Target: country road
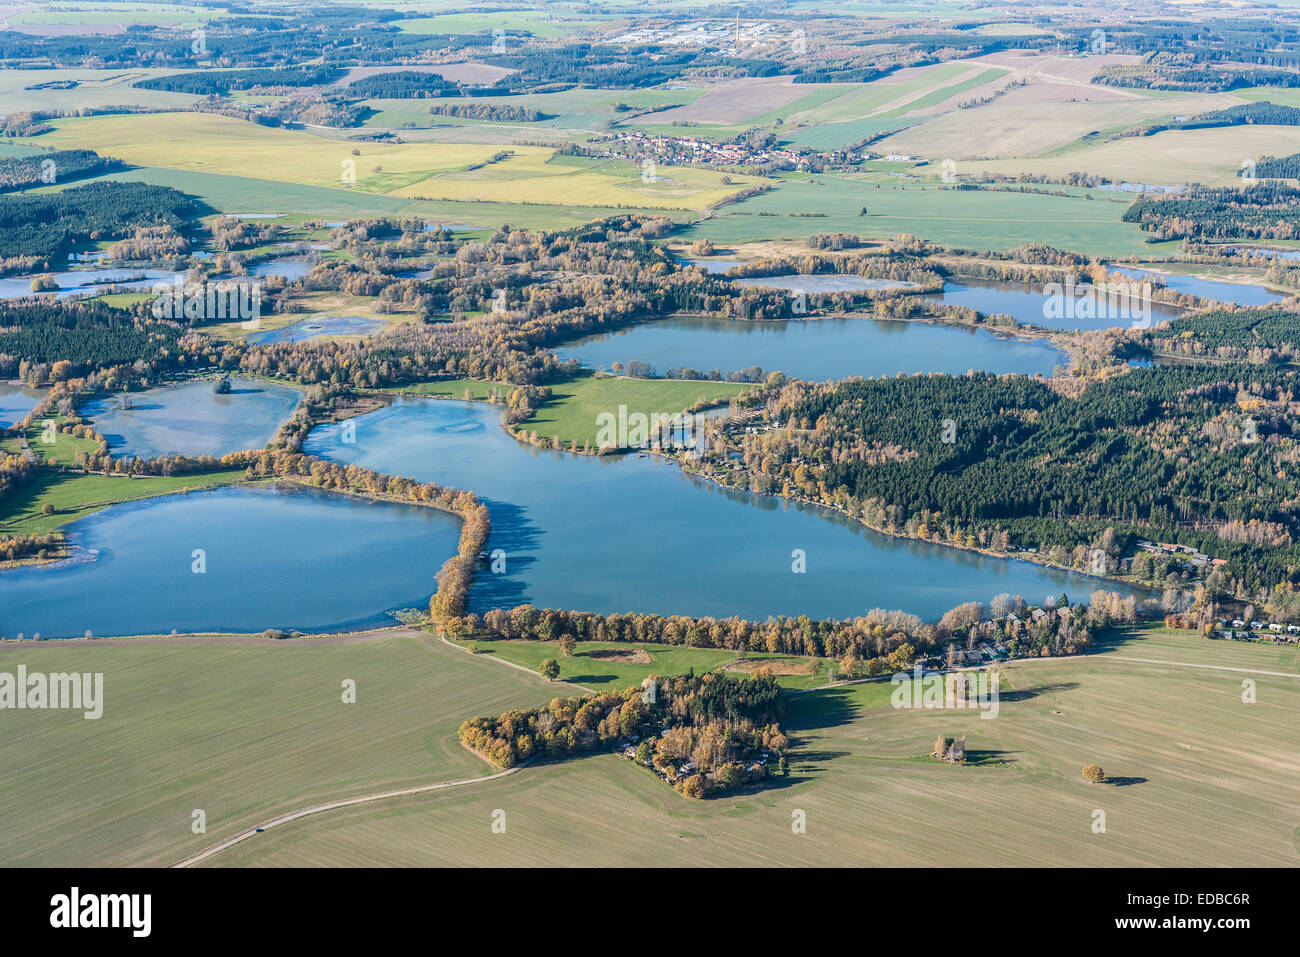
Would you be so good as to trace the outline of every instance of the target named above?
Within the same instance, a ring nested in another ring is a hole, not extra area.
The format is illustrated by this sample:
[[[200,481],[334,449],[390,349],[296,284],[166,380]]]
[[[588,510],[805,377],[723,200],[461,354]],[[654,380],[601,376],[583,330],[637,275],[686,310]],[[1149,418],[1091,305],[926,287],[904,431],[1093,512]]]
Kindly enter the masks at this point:
[[[521,765],[500,772],[480,777],[408,788],[315,805],[286,814],[263,823],[187,858],[172,867],[186,868],[207,860],[224,850],[267,830],[312,815],[331,810],[392,798],[417,794],[489,781],[504,777],[519,771],[525,765]]]

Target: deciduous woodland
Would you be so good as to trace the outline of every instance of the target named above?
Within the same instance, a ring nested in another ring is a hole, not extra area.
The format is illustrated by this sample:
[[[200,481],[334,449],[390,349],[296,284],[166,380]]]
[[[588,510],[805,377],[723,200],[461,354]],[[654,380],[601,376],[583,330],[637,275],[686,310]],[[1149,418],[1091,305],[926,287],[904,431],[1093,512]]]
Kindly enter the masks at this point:
[[[635,688],[583,698],[556,698],[542,708],[509,711],[496,718],[474,718],[459,728],[462,742],[499,767],[508,768],[537,757],[561,758],[623,743],[638,763],[651,768],[683,794],[696,799],[719,795],[751,783],[760,783],[783,762],[789,743],[778,722],[783,708],[779,685],[769,674],[740,679],[718,674],[650,678],[654,689]]]

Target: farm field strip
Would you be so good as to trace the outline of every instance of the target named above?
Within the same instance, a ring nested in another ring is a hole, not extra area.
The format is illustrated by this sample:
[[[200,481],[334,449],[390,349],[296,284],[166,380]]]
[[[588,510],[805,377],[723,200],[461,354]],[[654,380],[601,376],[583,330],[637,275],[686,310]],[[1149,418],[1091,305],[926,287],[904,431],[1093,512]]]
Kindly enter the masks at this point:
[[[1291,679],[1261,681],[1258,705],[1241,704],[1238,679],[1198,669],[1085,660],[1025,660],[1008,667],[1009,684],[997,720],[985,722],[972,713],[898,711],[888,706],[889,682],[825,689],[793,697],[785,726],[800,739],[788,784],[703,802],[684,801],[651,775],[610,754],[530,766],[524,774],[452,794],[441,793],[297,823],[236,847],[219,862],[228,865],[417,864],[693,864],[984,865],[1068,864],[1209,866],[1295,863],[1294,821],[1279,813],[1300,777],[1300,763],[1270,747],[1300,703],[1300,684]],[[965,734],[977,757],[970,767],[947,766],[920,756],[937,733]],[[959,806],[966,821],[985,822],[989,839],[954,846],[933,824]],[[1078,775],[1080,765],[1097,760],[1118,783],[1091,786]],[[493,835],[488,827],[493,808],[504,809],[510,822],[507,835]],[[790,812],[797,807],[808,816],[807,834],[790,834]],[[1091,832],[1092,811],[1099,807],[1107,812],[1107,834]],[[1197,843],[1177,839],[1192,830],[1203,836]],[[1186,637],[1198,649],[1219,644]]]

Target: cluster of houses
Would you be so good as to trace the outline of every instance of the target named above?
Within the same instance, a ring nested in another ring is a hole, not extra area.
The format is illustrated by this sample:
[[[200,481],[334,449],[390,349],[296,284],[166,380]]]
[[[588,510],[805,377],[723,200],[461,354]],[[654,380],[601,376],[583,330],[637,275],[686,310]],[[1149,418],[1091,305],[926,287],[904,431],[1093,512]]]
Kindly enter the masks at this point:
[[[1286,643],[1300,643],[1300,625],[1253,620],[1248,622],[1239,618],[1230,621],[1221,618],[1217,620],[1220,627],[1214,632],[1218,638],[1233,640],[1263,640]]]
[[[1160,555],[1179,559],[1199,568],[1209,567],[1214,568],[1222,566],[1227,563],[1225,559],[1213,558],[1189,546],[1166,543],[1159,543],[1142,540],[1138,540],[1137,549],[1156,555]]]
[[[666,783],[672,784],[699,771],[694,761],[689,759],[676,768],[662,769],[649,761],[637,762],[637,755],[640,738],[636,735],[631,735],[626,738],[620,739],[616,744],[615,750],[627,759],[651,769]],[[763,774],[772,756],[768,750],[764,749],[757,752],[747,763],[747,768],[752,775]]]
[[[802,168],[814,164],[851,164],[864,157],[844,152],[806,152],[778,146],[751,146],[740,143],[715,143],[700,137],[657,135],[637,130],[622,130],[604,135],[603,139],[620,145],[622,149],[606,148],[601,155],[607,157],[629,154],[638,159],[651,159],[671,165],[695,164],[715,166],[767,166],[773,164]]]
[[[959,650],[954,652],[953,666],[964,666],[979,665],[1002,660],[1007,657],[1007,648],[1002,642],[981,642],[974,649],[963,651]],[[1007,617],[1020,619],[1013,615]],[[1042,609],[1035,609],[1037,613]]]

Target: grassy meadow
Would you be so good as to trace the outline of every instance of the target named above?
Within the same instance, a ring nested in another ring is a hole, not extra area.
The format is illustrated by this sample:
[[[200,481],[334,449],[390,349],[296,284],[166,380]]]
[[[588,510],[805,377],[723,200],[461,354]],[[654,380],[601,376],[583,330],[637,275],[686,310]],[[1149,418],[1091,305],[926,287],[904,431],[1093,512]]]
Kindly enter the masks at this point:
[[[506,383],[500,383],[476,379],[459,378],[445,380],[417,383],[408,385],[385,387],[382,391],[396,394],[455,399],[487,400],[495,396],[504,397],[516,386]]]
[[[1074,171],[1087,171],[1113,180],[1158,185],[1178,185],[1189,183],[1212,185],[1239,185],[1237,174],[1244,160],[1253,160],[1262,155],[1282,156],[1300,152],[1300,128],[1284,126],[1247,125],[1229,129],[1168,130],[1149,136],[1095,141],[1029,159],[1010,159],[963,163],[960,170],[974,174],[990,172],[1014,176],[1023,172],[1063,176]]]
[[[135,88],[132,84],[145,78],[172,74],[180,71],[165,69],[59,69],[9,70],[0,71],[0,113],[40,110],[70,110],[125,105],[162,109],[182,108],[199,98],[193,94]],[[27,89],[34,86],[55,81],[75,81],[77,85],[69,89]]]
[[[554,658],[560,666],[559,680],[597,691],[614,691],[638,685],[649,676],[684,674],[692,668],[697,674],[720,669],[740,675],[764,666],[771,669],[782,686],[793,690],[828,684],[829,662],[786,655],[750,653],[742,660],[732,651],[646,643],[576,642],[572,656],[565,658],[557,641],[499,640],[494,641],[462,641],[457,644],[473,648],[477,654],[503,660],[535,672],[545,658]]]
[[[1294,647],[1286,677],[1120,660],[1120,656],[1268,670],[1279,661],[1266,646],[1236,646],[1158,631],[1119,643],[1112,652],[1087,658],[1017,662],[1007,668],[998,718],[984,721],[977,712],[909,711],[890,708],[888,683],[868,683],[791,695],[784,727],[798,738],[791,775],[765,790],[692,803],[624,759],[608,754],[531,767],[504,780],[311,818],[244,842],[210,863],[224,866],[419,865],[810,865],[870,866],[937,865],[1295,866],[1300,859],[1294,792],[1300,784],[1300,761],[1287,745],[1300,699]],[[971,762],[949,766],[925,757],[939,733],[966,736]],[[1079,775],[1088,763],[1101,764],[1111,781],[1094,786]],[[1257,681],[1257,702],[1243,704],[1240,685],[1246,676]],[[491,814],[498,808],[507,812],[507,833],[491,833]],[[806,814],[806,834],[792,833],[792,814]],[[1094,833],[1097,810],[1105,813],[1105,833]]]
[[[430,202],[336,187],[311,186],[247,177],[150,167],[143,167],[106,175],[103,180],[140,181],[175,188],[198,198],[211,209],[231,214],[275,212],[303,218],[322,217],[333,220],[374,216],[416,217],[450,224],[486,227],[507,223],[520,228],[567,228],[609,215],[610,210],[583,204],[569,206],[519,203]],[[627,210],[684,219],[690,214],[669,210]]]
[[[311,133],[267,127],[216,114],[180,113],[89,117],[57,121],[55,130],[41,137],[45,145],[88,148],[135,165],[213,173],[326,187],[343,187],[345,164],[352,164],[357,190],[387,194],[436,172],[460,170],[469,165],[488,161],[497,150],[487,145],[352,143],[324,139]]]
[[[700,210],[760,181],[754,177],[733,177],[733,184],[724,184],[722,173],[696,168],[661,167],[656,177],[644,182],[641,170],[628,162],[561,156],[546,147],[512,146],[506,151],[494,144],[427,142],[400,143],[349,142],[298,131],[271,128],[215,114],[166,113],[78,118],[55,121],[55,129],[41,137],[42,145],[64,148],[87,148],[141,167],[168,169],[190,174],[211,174],[394,197],[398,199],[555,206],[670,208]],[[277,210],[284,208],[284,199],[274,204]]]
[[[5,498],[0,513],[0,534],[9,535],[47,534],[78,519],[117,503],[206,488],[243,481],[245,474],[243,468],[192,475],[128,477],[92,474],[78,475],[52,471],[43,471]]]
[[[625,160],[564,156],[540,148],[516,147],[510,157],[473,169],[451,174],[439,174],[392,191],[406,198],[482,202],[517,202],[547,204],[587,203],[591,205],[615,207],[625,205],[659,208],[702,210],[721,201],[740,190],[765,182],[757,177],[732,175],[730,184],[722,183],[723,175],[713,170],[687,166],[661,167],[646,181],[641,169]]]
[[[1123,636],[1087,658],[1027,660],[1005,666],[999,715],[987,721],[976,711],[895,710],[888,681],[789,692],[783,728],[793,736],[792,774],[767,788],[702,802],[686,799],[643,770],[610,753],[533,765],[505,779],[324,813],[251,838],[207,862],[215,866],[432,865],[979,865],[1296,866],[1300,760],[1287,745],[1300,699],[1300,648],[1210,641],[1190,633],[1151,628]],[[396,630],[359,637],[276,642],[221,638],[2,643],[0,668],[104,673],[104,716],[89,722],[78,712],[24,712],[0,746],[8,784],[0,798],[0,863],[47,864],[165,865],[278,813],[333,799],[489,774],[490,767],[460,747],[455,730],[466,717],[540,704],[574,688],[524,673],[552,649],[537,642],[484,642],[475,656],[418,631]],[[562,676],[596,689],[634,686],[647,674],[720,666],[736,660],[731,652],[650,645],[584,643],[561,664]],[[968,764],[951,766],[926,757],[936,735],[967,736]],[[1109,782],[1089,785],[1078,772],[1089,762],[1103,766]],[[191,812],[207,811],[207,835],[190,833]],[[356,681],[357,704],[340,702],[341,682]],[[492,812],[506,811],[507,833],[491,833]],[[807,833],[790,830],[795,811],[806,814]],[[1242,701],[1243,679],[1255,681],[1255,701]],[[618,660],[641,648],[652,663]],[[1105,812],[1105,833],[1093,832],[1097,810]]]
[[[552,391],[552,397],[540,405],[521,427],[545,438],[559,437],[566,445],[590,443],[594,449],[599,431],[598,417],[606,412],[618,417],[619,405],[627,406],[628,415],[636,412],[676,414],[701,401],[725,403],[730,397],[744,391],[749,386],[735,383],[582,375],[548,384]],[[381,391],[398,394],[459,399],[488,400],[494,395],[502,399],[515,387],[509,384],[462,378],[388,387]]]
[[[620,406],[626,406],[629,415],[637,412],[675,414],[701,401],[723,402],[745,390],[746,385],[720,382],[614,377],[579,376],[575,378],[551,384],[552,397],[538,408],[521,426],[546,438],[558,437],[564,443],[591,444],[593,448],[598,447],[599,417],[609,412],[617,419]]]
[[[817,232],[850,232],[871,240],[889,240],[901,234],[910,234],[945,245],[974,250],[1008,250],[1026,243],[1043,243],[1096,256],[1152,255],[1153,249],[1137,226],[1120,222],[1133,197],[1093,190],[1091,201],[1080,192],[1066,196],[987,189],[973,190],[942,189],[933,184],[899,183],[889,176],[816,174],[783,176],[777,188],[729,206],[675,234],[685,242],[704,237],[720,245],[730,246],[752,240],[802,239]]]
[[[0,798],[0,864],[7,866],[165,866],[271,816],[324,800],[476,776],[490,769],[458,743],[457,727],[468,716],[543,703],[554,693],[542,679],[475,659],[420,632],[399,631],[357,641],[258,642],[238,639],[0,642],[0,670],[103,672],[103,717],[87,721],[79,711],[8,712],[0,754],[7,780]],[[190,832],[194,809],[207,812],[207,834]],[[356,681],[356,704],[341,702],[343,679]]]

